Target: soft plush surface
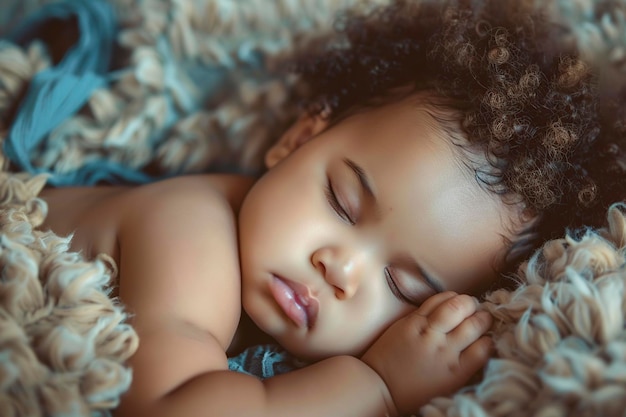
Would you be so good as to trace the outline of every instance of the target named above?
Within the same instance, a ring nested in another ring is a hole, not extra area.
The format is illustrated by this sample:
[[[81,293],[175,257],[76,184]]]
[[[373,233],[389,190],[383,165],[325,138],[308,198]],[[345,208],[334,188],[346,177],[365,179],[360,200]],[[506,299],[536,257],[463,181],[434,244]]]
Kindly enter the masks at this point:
[[[131,168],[147,167],[157,175],[224,169],[258,172],[263,150],[298,111],[291,98],[297,80],[282,73],[284,56],[311,36],[329,28],[333,13],[342,6],[384,4],[383,0],[110,0],[121,27],[116,37],[122,47],[113,54],[115,70],[106,74],[107,84],[94,92],[80,111],[48,129],[42,142],[29,149],[29,158],[54,179],[99,160],[114,161]],[[495,315],[496,356],[487,367],[482,381],[452,397],[436,399],[423,410],[425,416],[624,416],[626,407],[626,215],[617,205],[607,215],[607,227],[578,239],[566,238],[549,243],[519,271],[520,286],[514,291],[496,291],[483,306]],[[69,239],[38,228],[46,214],[45,204],[35,197],[44,185],[45,177],[25,175],[2,156],[0,183],[0,416],[94,416],[107,414],[130,384],[131,374],[123,362],[137,349],[137,335],[125,322],[124,307],[108,296],[108,282],[116,267],[105,257],[89,262],[68,251]],[[605,70],[610,89],[626,77],[626,1],[561,0],[546,4],[555,19],[571,29],[567,36]],[[6,141],[32,77],[56,64],[55,57],[69,46],[63,42],[16,44],[0,43],[0,140]],[[19,26],[20,19],[51,0],[11,0],[0,3],[0,25],[4,34]],[[207,77],[218,77],[214,84]]]
[[[28,179],[3,173],[1,177],[0,199],[2,206],[0,213],[0,356],[0,413],[3,417],[24,416],[96,416],[117,405],[120,395],[130,386],[131,374],[123,363],[136,349],[138,340],[134,330],[124,323],[126,316],[120,304],[108,296],[108,283],[116,268],[104,257],[93,262],[85,262],[79,254],[68,252],[69,239],[35,229],[43,220],[46,208],[42,201],[34,198],[46,180],[41,177]]]

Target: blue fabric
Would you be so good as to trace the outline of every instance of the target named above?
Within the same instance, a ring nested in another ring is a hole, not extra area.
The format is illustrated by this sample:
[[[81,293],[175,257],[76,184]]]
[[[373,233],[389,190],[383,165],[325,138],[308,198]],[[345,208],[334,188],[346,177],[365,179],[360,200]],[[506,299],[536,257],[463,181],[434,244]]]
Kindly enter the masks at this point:
[[[259,345],[247,349],[239,355],[228,360],[230,370],[248,374],[263,379],[289,372],[307,365],[306,362],[297,359],[276,345]]]
[[[3,146],[5,154],[19,169],[35,174],[47,172],[50,176],[48,182],[56,186],[81,185],[92,185],[102,181],[116,183],[143,183],[156,180],[141,171],[141,167],[132,167],[105,159],[80,161],[81,166],[76,171],[65,173],[49,172],[33,165],[31,159],[33,152],[41,146],[62,148],[63,144],[43,144],[53,130],[83,107],[96,89],[106,87],[125,70],[110,71],[110,63],[118,32],[115,13],[111,5],[104,0],[63,0],[45,5],[6,36],[10,41],[24,47],[37,38],[46,42],[46,24],[53,22],[76,26],[76,42],[53,67],[41,71],[34,76],[26,94],[19,106]],[[167,106],[164,124],[150,133],[149,144],[156,146],[167,134],[170,128],[182,117],[200,109],[209,98],[219,96],[222,89],[228,86],[227,77],[234,63],[228,61],[215,64],[209,64],[193,61],[182,61],[176,58],[167,40],[160,38],[157,42],[157,50],[164,65],[165,98]],[[244,45],[238,48],[239,64],[252,69],[264,66],[262,55]],[[187,78],[193,80],[193,89],[181,82],[181,73]],[[119,135],[122,143],[125,135],[133,135],[133,125]]]
[[[4,145],[4,151],[8,158],[21,169],[34,174],[46,172],[33,166],[30,160],[30,152],[40,145],[49,133],[69,117],[75,114],[87,101],[95,89],[103,87],[107,84],[107,73],[117,29],[114,12],[109,4],[100,0],[71,0],[49,4],[43,7],[7,36],[9,40],[24,47],[33,40],[39,38],[39,32],[45,23],[54,20],[60,20],[69,25],[76,21],[79,34],[76,42],[55,66],[37,73],[33,78],[26,94],[18,109]],[[143,182],[149,180],[148,176],[112,162],[103,160],[89,162],[78,171],[60,175],[51,175],[49,182],[54,185],[93,184],[101,180],[114,181],[121,178],[136,182]]]

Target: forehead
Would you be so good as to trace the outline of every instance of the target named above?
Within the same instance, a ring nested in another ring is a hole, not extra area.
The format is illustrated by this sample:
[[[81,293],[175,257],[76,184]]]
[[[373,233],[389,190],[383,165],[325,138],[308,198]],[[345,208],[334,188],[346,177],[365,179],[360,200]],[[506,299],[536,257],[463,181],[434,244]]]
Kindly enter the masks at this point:
[[[380,204],[383,222],[383,231],[388,242],[399,249],[407,251],[443,280],[446,287],[453,290],[463,291],[474,285],[485,275],[493,275],[493,268],[505,251],[505,237],[509,234],[508,210],[498,196],[483,189],[474,176],[470,161],[478,157],[474,154],[470,155],[453,144],[449,132],[444,129],[417,99],[410,97],[402,101],[362,113],[344,121],[345,135],[341,135],[345,152],[361,166],[369,177]]]

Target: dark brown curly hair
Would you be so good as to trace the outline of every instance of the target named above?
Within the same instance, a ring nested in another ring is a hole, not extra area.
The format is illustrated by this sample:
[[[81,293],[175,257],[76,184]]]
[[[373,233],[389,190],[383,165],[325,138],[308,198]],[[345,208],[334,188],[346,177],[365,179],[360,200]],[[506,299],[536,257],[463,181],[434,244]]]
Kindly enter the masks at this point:
[[[566,29],[553,22],[530,0],[456,1],[430,0],[399,0],[373,11],[346,11],[337,19],[336,28],[340,35],[319,40],[297,58],[295,68],[305,82],[304,105],[311,113],[324,115],[332,123],[354,110],[379,103],[395,89],[410,86],[413,91],[434,90],[459,117],[458,124],[471,146],[481,148],[490,166],[475,169],[477,179],[509,202],[521,204],[526,218],[533,218],[510,246],[505,269],[510,271],[548,239],[562,237],[564,233],[602,225],[609,205],[626,199],[626,91],[600,92],[593,65],[582,61],[572,41],[567,42]]]

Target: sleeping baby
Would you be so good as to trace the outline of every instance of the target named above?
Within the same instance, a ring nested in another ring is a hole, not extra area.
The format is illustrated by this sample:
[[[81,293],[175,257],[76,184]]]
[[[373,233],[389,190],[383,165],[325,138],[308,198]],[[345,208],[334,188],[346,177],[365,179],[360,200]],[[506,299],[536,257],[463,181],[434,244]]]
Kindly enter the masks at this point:
[[[589,68],[571,51],[547,48],[541,19],[504,11],[496,0],[477,10],[463,3],[396,1],[368,15],[346,12],[337,34],[344,42],[317,43],[299,54],[295,67],[307,85],[302,113],[265,154],[266,172],[258,178],[229,174],[205,174],[176,177],[144,185],[45,189],[41,195],[50,209],[44,226],[60,234],[73,234],[72,248],[91,258],[103,253],[111,257],[120,269],[114,291],[132,315],[131,323],[140,337],[140,347],[130,361],[134,379],[115,416],[391,416],[415,413],[433,398],[455,392],[480,371],[491,355],[491,316],[479,308],[477,297],[492,289],[515,284],[504,277],[549,238],[562,235],[565,229],[599,223],[621,188],[615,186],[624,176],[606,175],[618,153],[601,152],[612,141],[610,128],[600,124],[618,117],[602,106]],[[271,340],[311,365],[264,380],[228,370],[227,357],[247,346]],[[599,109],[608,111],[600,120]]]

